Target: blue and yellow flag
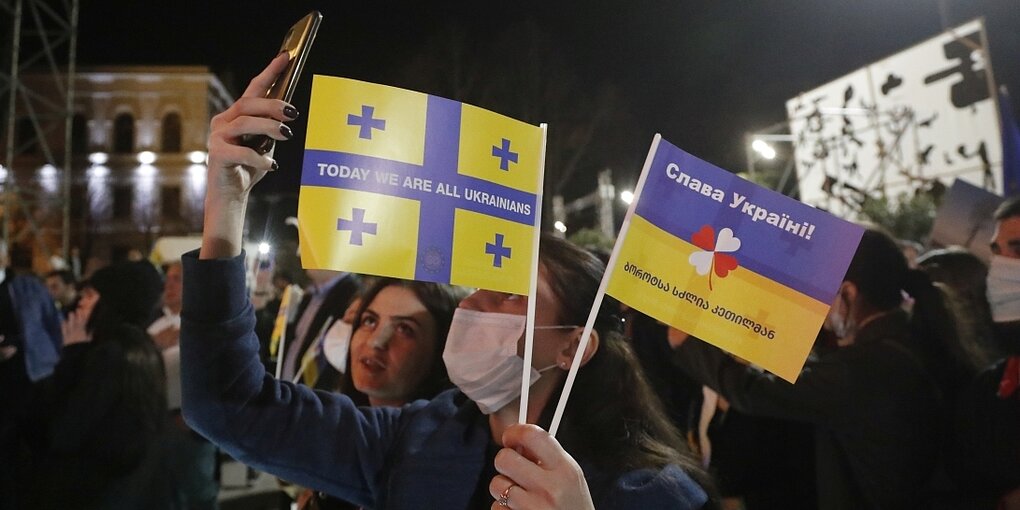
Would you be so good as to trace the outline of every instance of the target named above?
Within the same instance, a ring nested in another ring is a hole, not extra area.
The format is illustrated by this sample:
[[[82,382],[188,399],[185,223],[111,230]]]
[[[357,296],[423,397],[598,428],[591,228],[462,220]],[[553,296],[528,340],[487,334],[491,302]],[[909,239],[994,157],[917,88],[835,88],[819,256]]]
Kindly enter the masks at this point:
[[[417,92],[341,78],[316,75],[313,80],[298,215],[303,267],[331,269],[528,294],[544,159],[544,129],[465,104]]]
[[[862,228],[755,184],[694,157],[656,136],[614,253],[607,292],[635,309],[758,365],[791,382],[797,378],[864,232]]]

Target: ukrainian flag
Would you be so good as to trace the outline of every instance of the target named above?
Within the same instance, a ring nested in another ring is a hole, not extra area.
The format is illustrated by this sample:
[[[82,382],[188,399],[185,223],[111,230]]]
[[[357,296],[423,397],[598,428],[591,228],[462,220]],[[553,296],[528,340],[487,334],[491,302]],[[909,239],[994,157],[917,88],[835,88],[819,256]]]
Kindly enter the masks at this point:
[[[520,294],[528,294],[541,194],[545,136],[544,129],[462,103],[407,90],[341,78],[316,75],[313,79],[298,215],[303,266],[477,287]]]
[[[791,382],[796,381],[862,235],[863,228],[761,187],[701,160],[655,136],[635,197],[616,243],[607,292],[633,308],[751,362]]]

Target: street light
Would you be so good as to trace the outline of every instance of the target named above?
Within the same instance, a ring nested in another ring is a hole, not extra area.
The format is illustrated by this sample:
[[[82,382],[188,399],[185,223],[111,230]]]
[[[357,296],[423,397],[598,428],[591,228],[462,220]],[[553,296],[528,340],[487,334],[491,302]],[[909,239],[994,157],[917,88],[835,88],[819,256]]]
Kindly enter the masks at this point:
[[[151,151],[143,151],[139,153],[138,152],[137,161],[143,165],[150,165],[155,162],[156,158],[156,154]]]
[[[88,157],[89,162],[94,165],[103,165],[107,163],[109,158],[107,152],[92,152]]]
[[[628,190],[625,190],[620,193],[620,198],[624,203],[629,204],[628,205],[632,203],[634,196],[632,191]]]
[[[773,147],[763,140],[759,139],[755,139],[752,144],[752,149],[759,154],[763,158],[767,160],[773,160],[776,156],[776,152]]]
[[[558,231],[562,233],[566,233],[567,229],[566,225],[561,221],[556,221],[554,224],[554,228]]]
[[[258,251],[260,255],[264,256],[269,254],[271,247],[268,242],[261,242],[258,246]]]
[[[202,164],[206,162],[207,154],[203,151],[191,151],[188,155],[189,161],[194,164]]]

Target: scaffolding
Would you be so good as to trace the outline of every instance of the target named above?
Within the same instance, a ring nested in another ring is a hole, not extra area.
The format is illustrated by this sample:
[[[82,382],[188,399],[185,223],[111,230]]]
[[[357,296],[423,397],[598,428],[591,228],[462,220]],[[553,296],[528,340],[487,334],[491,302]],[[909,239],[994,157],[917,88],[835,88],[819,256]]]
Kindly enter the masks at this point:
[[[46,257],[50,258],[50,248],[44,241],[34,214],[36,194],[18,184],[16,158],[31,149],[38,151],[44,165],[52,165],[61,177],[61,243],[63,260],[70,261],[70,197],[72,177],[72,136],[79,0],[0,0],[0,26],[10,27],[10,36],[3,42],[8,45],[0,56],[0,118],[0,145],[4,156],[0,173],[0,212],[2,216],[2,238],[6,247],[31,235]],[[30,89],[20,80],[26,70],[37,76],[43,75],[52,81],[58,97],[46,97]],[[63,147],[51,147],[50,133],[63,129]],[[17,211],[25,218],[25,226],[13,231],[13,219]]]

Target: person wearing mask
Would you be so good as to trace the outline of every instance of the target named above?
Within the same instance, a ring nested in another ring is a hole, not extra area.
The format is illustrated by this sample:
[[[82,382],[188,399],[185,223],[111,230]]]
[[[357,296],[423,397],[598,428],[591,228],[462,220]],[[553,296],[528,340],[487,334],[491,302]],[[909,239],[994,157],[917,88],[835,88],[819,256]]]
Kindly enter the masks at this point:
[[[557,439],[537,426],[517,424],[524,329],[528,297],[480,290],[464,300],[454,314],[443,357],[449,376],[458,388],[400,407],[357,407],[348,396],[319,392],[271,377],[260,365],[252,309],[244,292],[241,240],[248,191],[276,163],[238,143],[242,134],[260,134],[283,140],[279,123],[296,117],[294,109],[280,101],[261,98],[288,61],[284,52],[253,80],[241,100],[212,120],[205,224],[201,251],[185,254],[185,294],[182,318],[182,365],[185,415],[191,425],[240,460],[284,478],[369,508],[652,508],[700,508],[712,503],[705,488],[711,484],[692,457],[682,454],[683,442],[654,396],[607,305],[598,317]],[[543,238],[536,298],[536,333],[527,422],[548,423],[571,361],[605,267],[596,258],[562,240]]]
[[[337,364],[341,378],[333,389],[350,397],[357,405],[386,406],[402,406],[418,399],[430,399],[451,386],[442,357],[451,320],[459,302],[467,295],[466,289],[442,284],[383,278],[377,280],[358,297],[345,314],[326,335],[324,353],[330,364]],[[305,507],[323,510],[353,507],[333,498],[316,495],[316,504]],[[341,353],[334,352],[336,348],[345,350]]]
[[[991,309],[992,327],[1003,356],[980,372],[965,389],[954,412],[954,437],[951,461],[962,487],[967,488],[972,500],[967,502],[974,508],[1020,509],[1020,280],[1020,196],[1004,201],[994,213],[995,227],[990,246],[993,254],[987,275],[987,298]]]
[[[359,278],[355,274],[319,269],[310,269],[305,271],[311,282],[305,291],[298,308],[295,320],[288,326],[285,345],[281,354],[283,358],[281,376],[284,380],[295,380],[307,352],[319,339],[320,335],[339,317],[337,310],[345,310],[359,288]],[[313,386],[315,382],[310,381]]]
[[[719,393],[733,408],[748,414],[811,423],[814,427],[818,508],[826,509],[928,508],[924,496],[939,450],[943,418],[941,393],[927,362],[927,350],[919,344],[940,342],[939,336],[954,330],[942,326],[946,311],[928,279],[919,271],[909,270],[904,256],[892,237],[869,227],[864,234],[822,327],[835,335],[837,348],[807,362],[793,385],[752,366],[741,364],[719,349],[675,330],[669,339],[675,349],[674,361],[683,371]],[[915,299],[912,319],[902,308],[903,290]]]

